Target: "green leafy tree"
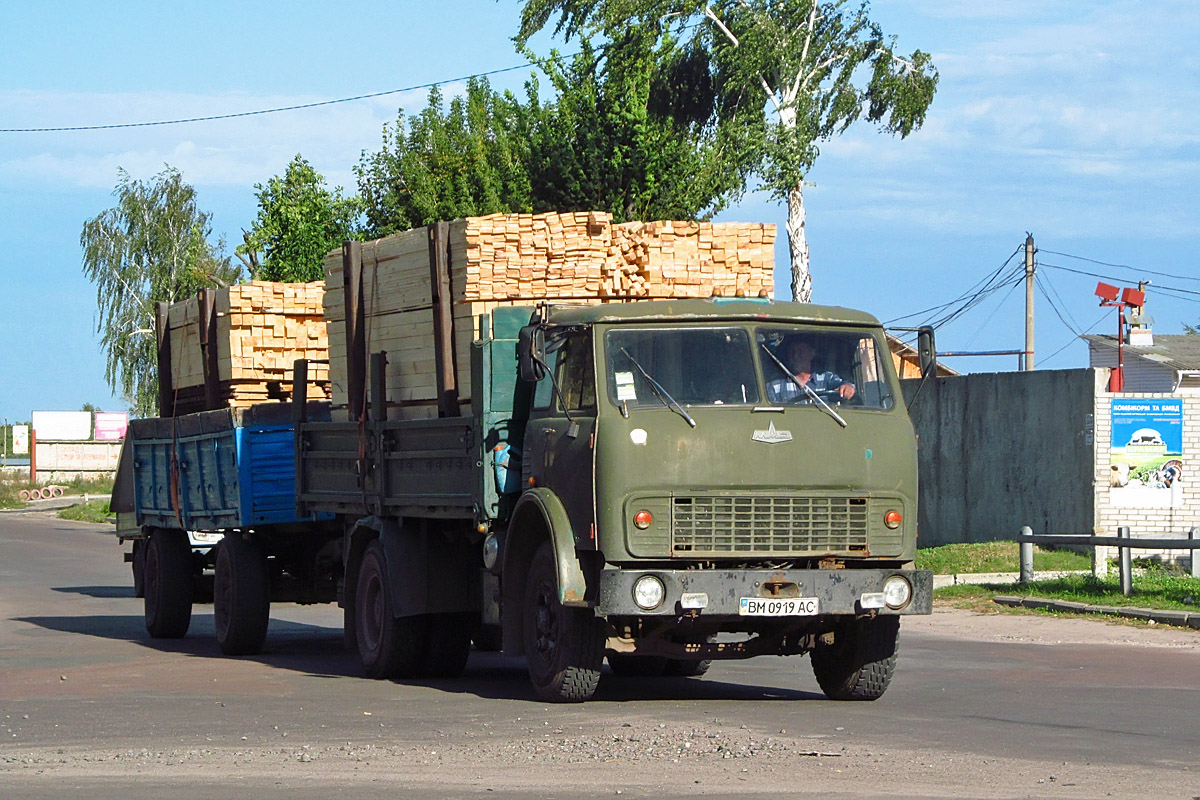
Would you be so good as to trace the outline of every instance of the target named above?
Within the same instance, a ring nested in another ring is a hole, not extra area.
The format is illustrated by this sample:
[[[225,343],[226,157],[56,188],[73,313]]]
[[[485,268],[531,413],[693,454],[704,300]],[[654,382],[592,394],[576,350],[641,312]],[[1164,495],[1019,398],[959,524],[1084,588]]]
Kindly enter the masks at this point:
[[[721,0],[525,0],[517,42],[521,44],[556,18],[555,33],[567,37],[601,37],[617,44],[630,28],[641,28],[681,42],[673,67],[683,74],[708,77],[708,82],[692,80],[688,87],[711,90],[713,122],[735,146],[726,147],[725,154],[757,173],[765,188],[788,205],[787,228],[791,253],[793,297],[806,302],[812,297],[803,191],[805,177],[819,154],[819,142],[841,133],[860,118],[878,124],[884,131],[905,137],[922,125],[937,86],[938,74],[928,54],[916,49],[909,55],[898,54],[894,37],[887,37],[869,17],[867,2],[857,6],[846,0]]]
[[[585,41],[580,52],[568,61],[555,54],[537,62],[554,89],[553,100],[541,102],[536,79],[527,83],[530,153],[529,170],[535,210],[608,210],[617,220],[709,217],[742,191],[746,177],[740,161],[724,157],[722,131],[711,124],[711,97],[680,89],[691,88],[678,66],[684,59],[674,39],[647,35],[645,29],[623,30],[618,41],[598,50]],[[536,59],[526,48],[523,54]]]
[[[531,197],[527,162],[528,142],[519,101],[512,95],[495,93],[486,80],[470,80],[465,97],[454,97],[446,109],[441,89],[433,87],[425,110],[405,120],[402,111],[394,126],[384,125],[382,149],[364,154],[355,169],[369,236],[381,236],[442,220],[471,215],[531,210]]]
[[[210,244],[211,215],[198,210],[194,188],[184,182],[178,170],[168,167],[147,182],[135,179],[122,169],[118,170],[118,182],[114,192],[116,205],[84,223],[80,239],[84,273],[97,286],[97,329],[107,356],[105,377],[111,387],[126,397],[136,415],[149,416],[155,414],[157,394],[155,322],[155,303],[174,302],[194,295],[200,288],[237,282],[241,272],[223,255],[224,241]]]
[[[344,198],[340,187],[331,192],[325,188],[325,179],[300,155],[296,155],[287,167],[283,176],[272,177],[266,185],[256,184],[259,213],[251,229],[244,236],[244,244],[238,247],[237,254],[245,256],[252,279],[259,280],[301,282],[320,280],[323,276],[323,259],[326,254],[357,234],[357,221],[360,215],[360,202],[357,197]]]

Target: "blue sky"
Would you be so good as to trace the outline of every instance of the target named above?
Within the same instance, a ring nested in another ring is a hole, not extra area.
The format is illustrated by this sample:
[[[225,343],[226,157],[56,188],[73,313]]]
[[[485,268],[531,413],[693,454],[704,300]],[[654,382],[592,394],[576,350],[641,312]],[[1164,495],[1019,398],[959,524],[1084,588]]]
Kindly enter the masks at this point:
[[[1035,361],[1040,369],[1086,366],[1086,349],[1072,331],[1115,332],[1115,312],[1096,307],[1094,273],[1126,285],[1150,278],[1148,309],[1158,333],[1180,333],[1184,323],[1200,324],[1200,219],[1200,60],[1192,42],[1200,24],[1200,5],[1189,0],[978,3],[955,0],[875,0],[871,14],[903,49],[931,51],[942,80],[924,129],[902,141],[861,124],[824,146],[806,192],[815,302],[862,308],[887,321],[969,295],[1033,233],[1039,250]],[[455,78],[519,65],[510,42],[519,9],[514,1],[240,3],[50,2],[7,8],[0,36],[0,129],[125,123],[246,112],[442,82],[453,93]],[[378,149],[382,124],[424,105],[426,89],[315,109],[183,125],[56,133],[0,133],[0,252],[4,299],[0,418],[27,419],[31,410],[75,410],[87,401],[107,410],[124,410],[103,381],[104,361],[95,336],[95,291],[80,270],[79,234],[83,221],[110,207],[118,166],[144,179],[170,164],[198,189],[200,206],[213,214],[214,230],[233,244],[256,215],[253,185],[279,173],[300,152],[334,185],[355,189],[351,170],[363,151]],[[1024,346],[1024,290],[1005,286],[938,332],[942,350],[1012,350]],[[776,282],[783,297],[788,285],[782,206],[754,193],[721,218],[780,224]],[[978,371],[1015,369],[1015,356],[954,360],[952,366]],[[527,70],[494,76],[498,88],[519,88]]]

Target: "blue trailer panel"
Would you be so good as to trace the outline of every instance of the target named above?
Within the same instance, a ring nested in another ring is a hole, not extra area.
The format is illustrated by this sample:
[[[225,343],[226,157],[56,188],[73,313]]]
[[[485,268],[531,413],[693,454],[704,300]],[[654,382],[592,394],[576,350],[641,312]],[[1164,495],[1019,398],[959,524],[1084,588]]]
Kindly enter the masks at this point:
[[[296,514],[295,489],[295,448],[290,407],[285,404],[265,404],[245,409],[228,409],[190,414],[172,418],[136,420],[131,423],[127,445],[131,448],[135,511],[138,525],[196,530],[218,530],[302,521]],[[321,407],[309,413],[321,414]]]

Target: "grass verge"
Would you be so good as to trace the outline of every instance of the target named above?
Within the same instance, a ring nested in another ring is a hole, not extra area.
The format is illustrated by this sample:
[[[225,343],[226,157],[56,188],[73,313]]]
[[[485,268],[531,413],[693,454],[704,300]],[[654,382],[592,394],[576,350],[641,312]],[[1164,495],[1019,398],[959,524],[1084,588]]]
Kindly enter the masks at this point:
[[[57,516],[63,519],[96,523],[108,523],[112,515],[109,500],[96,500],[85,503],[78,503],[59,510]]]
[[[931,569],[937,574],[1019,572],[1019,545],[1013,541],[994,542],[946,545],[939,547],[918,549],[916,559],[916,567],[920,569]],[[1066,550],[1047,550],[1034,546],[1034,570],[1045,571],[1091,570],[1091,558],[1089,554]]]
[[[1132,596],[1126,597],[1121,593],[1119,576],[1098,579],[1091,575],[1074,575],[1022,584],[957,585],[935,590],[935,598],[955,607],[978,611],[994,611],[999,608],[992,601],[993,597],[1000,594],[1036,597],[1110,606],[1130,606],[1155,609],[1192,611],[1200,613],[1200,580],[1163,568],[1151,568],[1134,577]]]

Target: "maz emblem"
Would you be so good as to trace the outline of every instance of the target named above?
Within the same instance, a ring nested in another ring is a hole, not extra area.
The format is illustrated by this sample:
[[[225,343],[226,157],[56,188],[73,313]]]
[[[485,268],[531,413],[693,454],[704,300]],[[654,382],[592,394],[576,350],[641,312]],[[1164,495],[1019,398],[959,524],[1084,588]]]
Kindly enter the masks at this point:
[[[767,430],[757,430],[753,432],[752,440],[770,444],[774,444],[791,441],[793,437],[792,433],[787,430],[776,430],[772,420]]]

